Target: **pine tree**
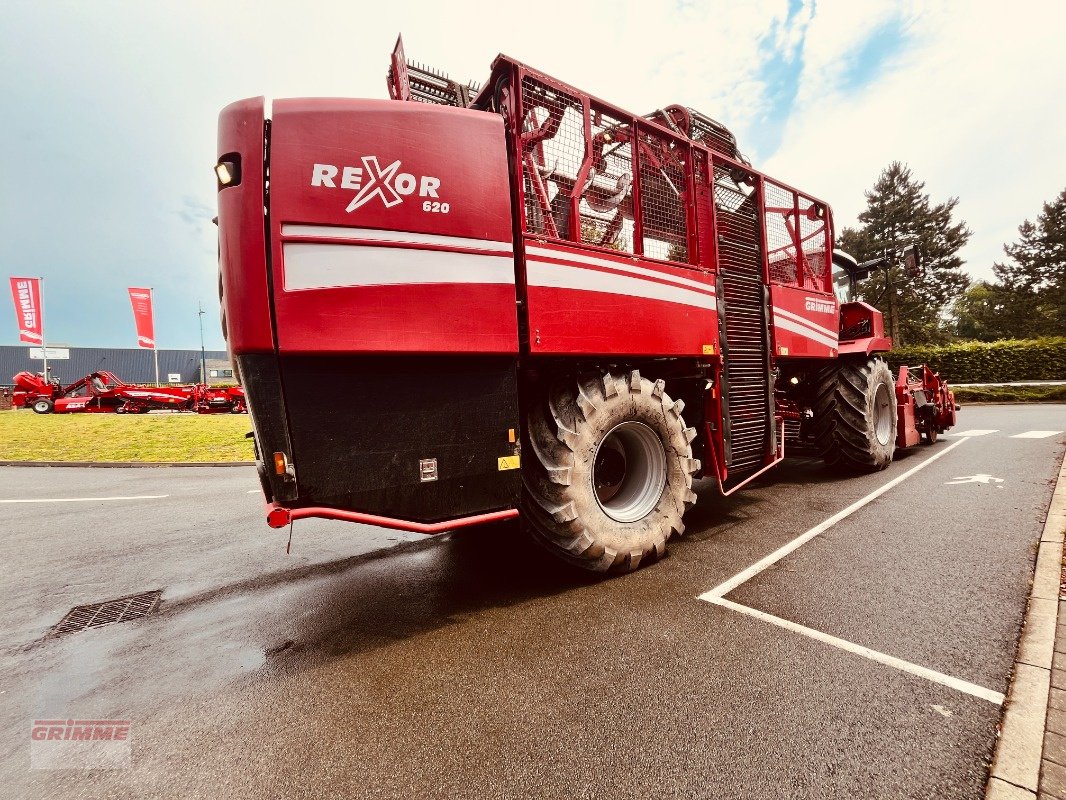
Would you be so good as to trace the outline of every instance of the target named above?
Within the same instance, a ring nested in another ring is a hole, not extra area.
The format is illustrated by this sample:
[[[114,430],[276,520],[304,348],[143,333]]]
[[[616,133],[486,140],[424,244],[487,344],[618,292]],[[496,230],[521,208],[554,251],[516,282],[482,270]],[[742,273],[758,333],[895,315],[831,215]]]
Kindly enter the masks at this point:
[[[989,287],[993,307],[985,310],[984,324],[998,338],[1029,338],[1066,333],[1066,189],[1054,200],[1044,204],[1035,224],[1026,219],[1018,228],[1019,238],[1015,243],[1003,245],[1009,261],[992,265],[997,282]],[[973,309],[964,306],[958,313],[960,334],[974,325]]]
[[[972,235],[964,222],[955,222],[952,217],[959,199],[952,198],[933,206],[922,182],[915,179],[908,166],[894,161],[884,170],[871,190],[866,192],[867,208],[859,216],[860,228],[841,230],[837,246],[862,262],[886,254],[890,256],[888,267],[874,272],[858,286],[860,298],[880,309],[886,318],[886,326],[896,345],[944,342],[950,337],[948,310],[969,284],[959,252]],[[909,273],[899,257],[906,246],[913,243],[918,245],[922,255],[922,268],[917,275]]]

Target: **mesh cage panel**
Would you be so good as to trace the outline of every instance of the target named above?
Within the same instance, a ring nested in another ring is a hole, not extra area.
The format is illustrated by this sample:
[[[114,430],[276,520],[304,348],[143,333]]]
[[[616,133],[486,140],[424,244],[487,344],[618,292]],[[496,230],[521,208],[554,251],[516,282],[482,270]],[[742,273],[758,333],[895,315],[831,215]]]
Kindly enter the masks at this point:
[[[827,291],[829,275],[828,227],[824,208],[808,198],[767,180],[764,184],[764,224],[766,232],[768,269],[771,281],[814,291]]]
[[[770,280],[782,284],[796,285],[798,275],[797,266],[797,252],[794,235],[795,219],[795,194],[769,181],[764,181],[764,224],[766,235],[767,258]]]
[[[686,170],[683,161],[684,151],[673,142],[650,132],[640,134],[640,190],[643,237],[643,252],[648,257],[673,261],[688,262],[686,199],[692,195],[688,192]]]
[[[828,229],[824,208],[819,206],[809,199],[799,195],[800,244],[806,263],[804,274],[803,287],[817,291],[830,291],[829,281],[830,263],[828,243]],[[821,208],[822,216],[817,215]]]
[[[629,253],[634,253],[634,233],[632,191],[633,178],[632,149],[629,137],[629,125],[600,109],[592,108],[591,123],[593,159],[590,173],[583,192],[580,208],[581,218],[581,241]]]
[[[718,236],[719,265],[723,268],[756,277],[761,279],[762,273],[758,243],[758,225],[755,196],[752,189],[745,190],[733,175],[730,169],[719,164],[714,164],[714,195],[717,212],[716,219],[716,232]]]
[[[577,99],[549,87],[527,76],[522,82],[523,186],[527,232],[570,239],[570,201],[576,179],[585,155],[585,148],[582,105]]]
[[[692,120],[690,136],[694,141],[698,141],[706,145],[710,149],[734,159],[737,159],[737,149],[735,137],[725,126],[689,108]]]

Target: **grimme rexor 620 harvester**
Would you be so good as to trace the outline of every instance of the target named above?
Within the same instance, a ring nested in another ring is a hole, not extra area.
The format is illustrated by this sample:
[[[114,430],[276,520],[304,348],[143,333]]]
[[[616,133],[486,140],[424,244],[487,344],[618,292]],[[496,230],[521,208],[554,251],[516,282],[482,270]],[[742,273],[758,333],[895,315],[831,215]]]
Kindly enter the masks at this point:
[[[930,440],[954,423],[954,397],[925,367],[893,376],[880,354],[890,349],[878,310],[834,296],[833,220],[828,204],[753,169],[724,125],[679,104],[638,116],[501,55],[481,91],[406,62],[399,42],[387,77],[391,99],[247,99],[220,113],[218,175],[222,323],[247,393],[271,526],[314,515],[431,533],[521,515],[533,536],[560,557],[593,570],[629,570],[663,555],[669,538],[682,533],[696,478],[710,478],[727,495],[779,463],[793,443],[817,448],[828,464],[860,471],[886,468],[895,449]],[[856,265],[841,255],[840,275]]]

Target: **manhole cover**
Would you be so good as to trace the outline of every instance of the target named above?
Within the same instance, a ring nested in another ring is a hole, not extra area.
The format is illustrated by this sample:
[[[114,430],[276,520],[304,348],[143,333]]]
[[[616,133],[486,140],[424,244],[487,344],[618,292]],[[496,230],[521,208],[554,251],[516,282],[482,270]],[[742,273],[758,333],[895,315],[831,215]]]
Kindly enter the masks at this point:
[[[124,622],[149,615],[157,608],[162,590],[155,590],[101,602],[74,607],[53,629],[50,635],[57,636],[81,631],[93,627],[97,627]]]

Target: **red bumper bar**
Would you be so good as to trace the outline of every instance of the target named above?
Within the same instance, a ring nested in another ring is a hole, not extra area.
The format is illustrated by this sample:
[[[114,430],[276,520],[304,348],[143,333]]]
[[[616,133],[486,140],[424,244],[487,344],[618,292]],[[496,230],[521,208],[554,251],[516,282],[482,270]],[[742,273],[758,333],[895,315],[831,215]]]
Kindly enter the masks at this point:
[[[515,518],[519,516],[518,509],[509,509],[432,523],[423,523],[325,507],[306,507],[289,509],[276,504],[268,504],[267,524],[273,528],[282,528],[295,519],[315,517],[361,523],[425,534],[436,534],[464,527]]]

